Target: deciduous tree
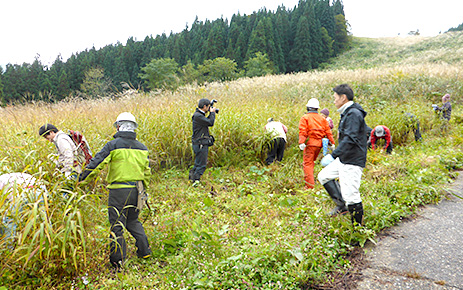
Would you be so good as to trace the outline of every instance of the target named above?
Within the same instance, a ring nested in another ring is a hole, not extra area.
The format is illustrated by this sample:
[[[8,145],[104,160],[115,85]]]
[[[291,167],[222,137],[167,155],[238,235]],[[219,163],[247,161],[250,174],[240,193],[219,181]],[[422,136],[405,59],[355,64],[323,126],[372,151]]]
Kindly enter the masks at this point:
[[[170,58],[161,58],[152,60],[151,62],[141,69],[142,71],[139,76],[147,82],[150,89],[163,89],[176,90],[179,85],[179,79],[177,75],[179,68],[178,64],[174,59]]]

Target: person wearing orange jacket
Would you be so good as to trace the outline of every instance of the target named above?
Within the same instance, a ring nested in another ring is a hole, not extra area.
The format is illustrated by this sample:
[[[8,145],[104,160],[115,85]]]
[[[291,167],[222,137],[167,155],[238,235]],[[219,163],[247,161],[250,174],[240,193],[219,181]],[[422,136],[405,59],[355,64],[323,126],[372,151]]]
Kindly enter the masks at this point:
[[[300,150],[303,150],[303,167],[304,173],[305,189],[310,189],[314,188],[314,165],[322,147],[322,139],[326,136],[329,140],[333,149],[335,142],[328,122],[322,115],[318,114],[319,102],[316,98],[311,98],[306,105],[307,109],[307,113],[302,116],[299,123],[299,146]]]

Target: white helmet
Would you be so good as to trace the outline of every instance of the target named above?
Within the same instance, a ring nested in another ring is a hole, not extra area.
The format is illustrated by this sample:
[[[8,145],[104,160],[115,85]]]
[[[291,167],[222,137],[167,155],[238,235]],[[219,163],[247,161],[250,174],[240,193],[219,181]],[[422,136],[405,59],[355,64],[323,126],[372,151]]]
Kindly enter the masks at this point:
[[[135,118],[131,113],[127,112],[122,112],[124,113],[119,114],[116,120],[113,125],[113,126],[117,128],[117,124],[122,121],[129,121],[135,123],[135,129],[138,125]]]
[[[315,98],[311,98],[308,102],[306,106],[307,107],[311,108],[315,108],[318,109],[319,107],[319,101]]]
[[[376,126],[374,130],[375,130],[375,135],[378,137],[383,137],[385,135],[385,131],[383,127],[384,126],[379,125],[377,126]]]

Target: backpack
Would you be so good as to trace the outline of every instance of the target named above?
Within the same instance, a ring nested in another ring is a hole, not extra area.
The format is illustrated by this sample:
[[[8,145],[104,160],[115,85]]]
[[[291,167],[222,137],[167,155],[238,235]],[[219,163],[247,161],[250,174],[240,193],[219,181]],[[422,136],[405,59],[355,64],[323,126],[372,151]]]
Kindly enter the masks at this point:
[[[76,158],[78,163],[82,165],[87,165],[89,164],[91,159],[92,159],[91,151],[88,145],[85,140],[84,136],[79,132],[77,131],[69,130],[68,136],[69,134],[69,136],[76,146],[76,152],[74,152],[74,154]]]

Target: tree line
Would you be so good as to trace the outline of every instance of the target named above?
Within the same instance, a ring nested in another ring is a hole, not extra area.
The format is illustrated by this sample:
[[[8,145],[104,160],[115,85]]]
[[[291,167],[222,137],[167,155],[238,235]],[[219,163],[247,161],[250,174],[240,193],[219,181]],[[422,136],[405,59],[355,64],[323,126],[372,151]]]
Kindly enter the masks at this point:
[[[0,99],[3,104],[21,101],[59,101],[71,95],[86,97],[95,97],[119,91],[126,85],[144,89],[166,88],[171,89],[186,83],[228,80],[244,76],[256,76],[271,73],[279,74],[306,71],[317,68],[349,47],[348,26],[345,18],[343,5],[341,0],[301,0],[292,10],[280,5],[274,13],[264,8],[250,15],[234,14],[230,20],[220,18],[213,21],[199,21],[197,17],[191,26],[180,32],[147,37],[142,41],[136,41],[133,37],[128,39],[125,45],[120,43],[108,45],[98,50],[93,48],[74,54],[66,61],[59,55],[50,67],[42,64],[38,55],[32,64],[7,64],[4,71],[0,66]]]

